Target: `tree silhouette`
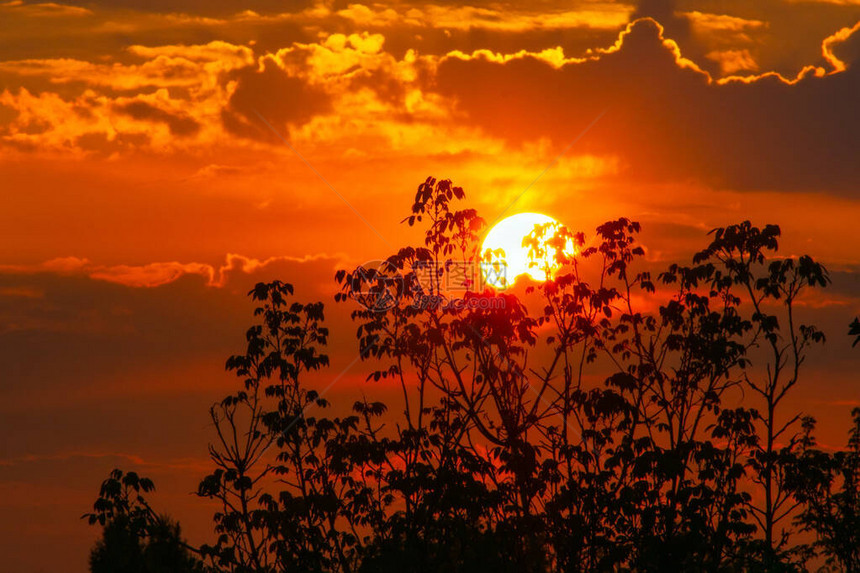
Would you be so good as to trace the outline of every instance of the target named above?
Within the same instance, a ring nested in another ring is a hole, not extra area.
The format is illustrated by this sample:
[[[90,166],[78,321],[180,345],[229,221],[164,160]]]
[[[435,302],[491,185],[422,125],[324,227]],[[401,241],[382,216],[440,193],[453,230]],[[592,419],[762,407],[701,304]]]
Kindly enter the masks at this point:
[[[556,270],[552,279],[529,287],[523,298],[479,286],[478,265],[498,265],[498,253],[481,253],[478,238],[484,223],[474,210],[455,208],[466,194],[450,182],[429,178],[418,187],[406,224],[425,228],[424,245],[404,247],[378,264],[338,271],[336,303],[352,304],[359,356],[368,366],[367,381],[395,384],[403,395],[396,407],[361,399],[347,416],[326,417],[325,390],[307,386],[306,374],[328,366],[323,303],[295,303],[291,284],[276,281],[251,290],[257,322],[247,331],[245,352],[226,361],[241,382],[238,390],[211,408],[216,438],[209,451],[215,469],[199,483],[198,495],[220,502],[214,521],[217,540],[198,549],[209,570],[238,572],[503,571],[802,571],[816,555],[848,571],[857,570],[858,465],[860,458],[860,413],[847,451],[832,454],[816,450],[813,419],[785,410],[786,397],[801,380],[802,365],[812,345],[824,341],[823,333],[797,318],[794,305],[806,290],[828,285],[826,269],[808,257],[776,258],[780,228],[743,223],[715,230],[708,246],[688,265],[674,264],[656,274],[637,239],[639,224],[624,218],[601,225],[593,238],[558,227],[538,227],[525,239],[536,265]],[[180,540],[178,530],[158,528],[143,497],[152,483],[120,472],[103,491],[89,520],[105,525],[105,539],[92,555],[120,555],[141,563],[163,539]],[[812,533],[813,543],[797,543],[794,532]]]
[[[150,507],[142,495],[154,490],[154,484],[147,478],[141,478],[134,472],[124,473],[115,469],[101,487],[99,497],[94,505],[94,513],[83,515],[91,524],[100,523],[103,527],[103,537],[92,550],[90,557],[90,570],[94,573],[198,573],[203,571],[203,564],[190,554],[188,545],[182,540],[180,527],[165,516],[158,516]]]
[[[816,535],[813,549],[826,556],[826,564],[837,567],[839,571],[854,572],[860,571],[860,408],[855,408],[853,412],[854,426],[851,431],[847,450],[830,454],[813,449],[814,441],[810,439],[802,460],[804,469],[807,475],[800,497],[803,502],[803,510],[795,520],[801,528]]]

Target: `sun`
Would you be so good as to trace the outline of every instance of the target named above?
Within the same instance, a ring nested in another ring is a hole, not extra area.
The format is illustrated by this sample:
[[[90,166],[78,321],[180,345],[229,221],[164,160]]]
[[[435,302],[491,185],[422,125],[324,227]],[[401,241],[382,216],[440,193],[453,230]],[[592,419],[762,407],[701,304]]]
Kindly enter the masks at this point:
[[[504,254],[489,257],[492,264],[484,264],[484,279],[486,284],[497,289],[504,289],[513,284],[518,276],[527,275],[535,281],[544,281],[548,279],[547,270],[551,274],[559,269],[555,259],[555,248],[546,245],[546,240],[553,236],[554,230],[561,227],[560,223],[551,217],[537,213],[520,213],[501,220],[488,232],[482,244],[482,253],[501,250]],[[529,247],[523,245],[523,240],[539,226],[550,225],[538,244],[547,248],[549,253],[544,262],[534,260],[530,257]],[[568,240],[565,246],[564,253],[574,255],[573,241]]]

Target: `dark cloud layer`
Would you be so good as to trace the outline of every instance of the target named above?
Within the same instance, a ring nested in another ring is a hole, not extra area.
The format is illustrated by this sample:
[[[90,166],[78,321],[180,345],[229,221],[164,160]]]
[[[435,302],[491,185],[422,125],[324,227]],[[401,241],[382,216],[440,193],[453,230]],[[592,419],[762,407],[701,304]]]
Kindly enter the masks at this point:
[[[185,116],[173,114],[142,101],[136,101],[119,106],[120,111],[138,120],[145,120],[161,122],[167,124],[172,135],[183,136],[192,135],[200,130],[200,124],[192,118]]]
[[[667,36],[672,38],[682,46],[689,40],[690,34],[690,24],[688,19],[678,14],[677,3],[673,0],[640,0],[635,11],[631,16],[631,21],[641,18],[651,18],[661,23]]]
[[[75,2],[69,3],[87,8],[116,9],[125,9],[143,12],[196,14],[197,15],[224,16],[233,14],[247,10],[251,10],[262,14],[291,12],[299,12],[314,5],[314,0],[250,0],[240,4],[235,2],[222,0],[95,0],[84,2]]]
[[[792,86],[772,75],[751,83],[735,82],[719,85],[693,66],[678,65],[671,45],[666,45],[654,20],[639,20],[624,37],[621,49],[584,63],[571,63],[557,69],[538,59],[526,58],[502,64],[480,59],[448,59],[439,67],[437,90],[458,100],[460,109],[485,130],[515,143],[547,137],[561,145],[569,142],[605,109],[606,115],[576,149],[597,153],[622,155],[629,175],[641,179],[674,180],[692,178],[721,188],[762,189],[855,191],[860,177],[860,163],[856,162],[860,117],[856,112],[856,94],[860,92],[860,71],[856,67],[820,78],[809,75]],[[852,51],[860,39],[860,34],[853,34],[845,50]]]
[[[222,120],[226,128],[237,135],[275,141],[277,136],[261,126],[260,115],[278,129],[282,129],[287,125],[299,125],[309,121],[313,116],[327,112],[331,104],[330,98],[323,92],[309,85],[301,79],[293,77],[269,61],[262,71],[250,67],[240,70],[234,74],[239,84],[230,99],[228,108],[222,112]]]
[[[284,258],[261,262],[236,256],[208,278],[209,265],[169,263],[171,270],[129,266],[95,267],[79,266],[75,259],[58,259],[32,271],[14,267],[0,269],[0,398],[0,411],[20,408],[22,399],[27,405],[40,396],[52,402],[43,392],[75,389],[84,392],[76,398],[85,400],[87,391],[97,395],[125,375],[208,361],[213,355],[218,357],[212,364],[218,371],[229,352],[241,350],[242,336],[253,315],[246,293],[259,281],[303,279],[295,297],[301,301],[330,300],[335,288],[333,280],[336,259],[321,257],[302,262]],[[189,380],[186,388],[206,392],[206,382]],[[147,287],[127,286],[145,284],[160,285]]]

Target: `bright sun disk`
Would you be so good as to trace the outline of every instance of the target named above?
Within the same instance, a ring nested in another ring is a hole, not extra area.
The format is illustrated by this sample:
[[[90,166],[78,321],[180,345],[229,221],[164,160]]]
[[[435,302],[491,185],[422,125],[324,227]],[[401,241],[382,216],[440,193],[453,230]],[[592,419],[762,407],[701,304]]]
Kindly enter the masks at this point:
[[[540,282],[548,279],[544,263],[533,261],[529,255],[529,246],[523,246],[523,240],[534,231],[536,226],[551,225],[540,241],[545,245],[545,240],[552,237],[554,230],[560,227],[559,222],[549,216],[537,213],[520,213],[501,220],[487,233],[482,245],[482,252],[501,250],[505,253],[502,257],[492,257],[491,261],[505,264],[498,269],[491,265],[484,265],[484,279],[486,284],[497,289],[504,289],[513,284],[518,276],[527,275],[534,280]],[[550,256],[549,270],[550,274],[558,270],[558,264],[554,262],[554,257]],[[571,255],[575,252],[572,242],[568,241],[564,252]]]

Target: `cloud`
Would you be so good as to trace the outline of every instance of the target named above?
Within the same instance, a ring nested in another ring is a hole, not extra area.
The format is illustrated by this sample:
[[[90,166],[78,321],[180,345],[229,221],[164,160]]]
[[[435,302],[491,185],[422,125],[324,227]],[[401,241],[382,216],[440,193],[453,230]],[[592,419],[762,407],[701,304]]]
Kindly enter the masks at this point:
[[[274,63],[270,58],[261,62],[261,68],[247,67],[237,71],[234,75],[235,86],[227,106],[222,110],[221,118],[227,130],[238,135],[278,142],[277,137],[262,124],[260,116],[280,131],[289,125],[296,126],[306,123],[313,117],[329,110],[331,106],[330,98],[324,91],[309,85],[301,79],[290,75]],[[281,131],[281,135],[288,136],[286,132]]]
[[[761,48],[766,42],[765,34],[769,31],[769,23],[763,20],[747,18],[726,14],[717,14],[694,10],[681,13],[690,23],[691,41],[681,45],[684,52],[697,61],[709,72],[716,75],[729,76],[741,72],[758,71],[759,67],[757,60],[760,56]],[[709,62],[716,62],[716,66]]]
[[[123,460],[138,465],[146,465],[146,462],[138,456],[132,454],[112,453],[78,452],[67,452],[65,453],[43,454],[29,454],[14,458],[0,459],[0,467],[6,467],[43,462],[66,461],[78,458],[92,459],[95,458],[113,458]]]
[[[53,259],[34,265],[0,265],[0,274],[19,274],[28,275],[42,273],[50,273],[60,275],[78,275],[135,288],[150,288],[162,286],[173,282],[187,275],[197,275],[206,279],[205,284],[211,287],[225,287],[230,280],[231,275],[240,274],[250,275],[288,264],[302,264],[323,261],[332,261],[332,270],[335,262],[341,258],[324,255],[311,255],[303,257],[277,256],[261,260],[230,253],[222,265],[216,266],[204,263],[156,262],[143,265],[107,265],[97,264],[85,258],[73,257],[64,257]],[[0,296],[29,296],[33,291],[25,287],[10,287],[5,290],[0,290]]]
[[[690,38],[691,27],[688,19],[678,12],[675,0],[639,0],[635,11],[631,14],[630,21],[634,21],[643,18],[650,18],[660,23],[666,32],[666,36],[685,46]]]
[[[5,287],[0,289],[0,297],[16,297],[32,299],[37,298],[41,298],[44,296],[44,292],[36,288],[24,287]]]
[[[809,3],[813,4],[815,3],[830,4],[840,6],[860,6],[860,0],[789,0],[787,1],[794,4]]]
[[[402,12],[380,6],[371,7],[361,4],[353,4],[336,12],[338,16],[348,19],[359,25],[375,28],[399,25],[454,30],[487,30],[499,32],[521,32],[539,30],[557,30],[581,28],[593,28],[616,29],[627,22],[632,9],[629,5],[609,2],[581,3],[575,10],[531,11],[491,6],[417,5]]]
[[[705,13],[696,10],[683,13],[690,21],[695,32],[705,34],[718,32],[745,33],[749,31],[762,29],[767,27],[767,22],[754,19],[748,19],[735,16],[721,14]],[[749,39],[747,36],[743,39]]]
[[[218,40],[206,45],[148,47],[133,45],[128,48],[128,53],[143,60],[141,64],[109,63],[99,63],[69,58],[31,59],[4,61],[0,62],[0,72],[22,77],[44,77],[54,84],[82,83],[90,87],[108,88],[115,91],[137,90],[154,87],[158,88],[181,87],[199,91],[213,88],[223,79],[221,74],[254,64],[253,52],[247,46],[236,46]]]
[[[305,123],[331,108],[329,93],[282,68],[270,54],[257,59],[250,48],[220,41],[200,45],[130,46],[126,52],[141,63],[99,63],[65,58],[0,62],[0,72],[23,78],[42,78],[59,87],[35,93],[25,88],[0,92],[0,105],[12,112],[4,130],[0,125],[0,140],[20,150],[50,149],[85,152],[91,149],[114,151],[124,147],[145,148],[167,151],[177,148],[206,147],[217,141],[228,141],[237,135],[276,141],[259,120],[257,112],[280,129]],[[371,50],[373,37],[355,35],[349,44],[359,51]],[[60,95],[60,87],[81,84],[76,96]]]
[[[26,3],[21,0],[14,0],[3,3],[0,3],[0,13],[9,12],[20,14],[28,17],[43,18],[62,18],[88,16],[94,14],[91,10],[82,7],[48,2],[49,3]]]
[[[204,14],[226,17],[237,13],[237,4],[229,0],[211,0],[204,2],[197,0],[90,0],[86,4],[98,10],[118,9],[143,13],[179,13],[195,15]],[[263,13],[282,13],[287,8],[297,11],[305,10],[319,3],[318,0],[296,0],[286,3],[281,0],[250,0],[242,3],[241,7],[245,9]]]
[[[860,20],[853,27],[845,27],[839,30],[825,39],[822,44],[822,55],[829,65],[837,72],[842,72],[846,71],[848,64],[856,62],[860,59],[860,41],[851,37],[860,31]]]
[[[32,151],[53,149],[63,149],[69,152],[81,151],[77,144],[79,138],[94,133],[98,133],[110,138],[116,138],[117,132],[115,127],[101,111],[104,101],[94,92],[88,91],[76,98],[69,100],[64,99],[55,93],[47,92],[33,94],[21,87],[16,94],[7,90],[0,93],[0,104],[15,111],[14,118],[0,132],[0,141],[14,148]]]
[[[740,50],[726,50],[709,52],[706,57],[718,63],[723,74],[728,76],[746,71],[758,71],[759,67],[755,60],[748,49]]]
[[[154,46],[132,45],[127,49],[130,53],[145,59],[169,62],[175,60],[196,62],[203,64],[207,72],[216,74],[249,65],[254,62],[253,52],[249,47],[233,44],[223,41],[213,41],[206,44],[194,45],[174,45]]]
[[[252,321],[253,304],[246,295],[257,282],[277,279],[296,284],[296,301],[330,300],[336,288],[333,279],[337,259],[322,256],[293,259],[282,257],[260,260],[232,255],[223,265],[211,267],[169,264],[131,265],[97,265],[86,260],[70,258],[38,266],[0,269],[0,290],[31,291],[39,296],[0,296],[0,362],[5,366],[0,391],[0,407],[4,428],[22,418],[31,424],[33,407],[67,411],[79,407],[99,409],[96,404],[144,396],[156,410],[160,399],[179,393],[209,395],[222,392],[212,384],[223,370],[223,359],[242,348],[243,332]],[[332,349],[333,354],[352,353],[352,345]],[[19,452],[31,451],[26,439],[13,448]],[[348,316],[333,321],[348,324]],[[205,415],[206,398],[200,414]]]
[[[244,172],[245,168],[233,165],[210,164],[199,169],[194,175],[195,177],[210,178],[214,178],[226,176],[233,176],[238,175]]]
[[[238,86],[230,107],[241,111],[247,122],[245,130],[233,129],[238,133],[250,136],[265,134],[265,128],[253,110],[276,125],[290,124],[290,137],[299,139],[303,146],[324,147],[328,153],[362,154],[362,150],[373,149],[376,154],[392,151],[414,153],[413,143],[419,143],[423,154],[430,154],[442,147],[447,151],[453,146],[463,146],[467,140],[441,137],[440,133],[450,129],[450,105],[437,95],[421,89],[419,77],[433,72],[434,60],[430,57],[420,57],[410,49],[399,58],[384,49],[385,35],[365,32],[360,34],[330,34],[313,43],[297,43],[260,58],[261,70],[245,73],[244,82],[248,89]],[[267,99],[260,94],[274,92],[284,96]],[[467,146],[475,141],[469,136]],[[271,140],[283,145],[269,134]]]
[[[134,101],[129,103],[118,105],[117,108],[120,112],[124,113],[138,120],[146,120],[166,123],[172,135],[183,136],[192,135],[200,130],[200,125],[197,121],[187,116],[181,115],[176,115],[155,106],[144,101]]]
[[[720,188],[855,191],[860,165],[853,158],[860,125],[853,96],[860,84],[860,70],[832,63],[830,71],[808,67],[795,78],[787,79],[775,74],[716,80],[682,55],[676,43],[663,37],[663,27],[648,18],[632,23],[621,35],[618,43],[581,62],[567,62],[557,68],[536,56],[503,62],[482,59],[445,58],[440,64],[434,86],[442,95],[456,99],[460,111],[489,134],[503,137],[513,144],[547,137],[564,146],[605,109],[607,114],[578,146],[578,150],[599,154],[617,154],[626,168],[626,176],[642,180],[682,181],[690,178]],[[847,32],[830,44],[856,43],[860,36]]]
[[[304,150],[359,157],[371,146],[377,153],[434,155],[497,147],[500,138],[516,149],[525,141],[567,142],[613,101],[608,114],[581,144],[583,156],[609,158],[613,173],[653,180],[697,180],[713,186],[740,188],[846,188],[853,168],[843,160],[850,131],[836,115],[849,113],[842,86],[857,75],[850,67],[856,36],[847,28],[824,41],[821,69],[809,66],[797,77],[787,78],[766,71],[755,48],[719,42],[697,62],[655,21],[645,19],[623,29],[615,44],[574,54],[559,45],[533,50],[453,49],[441,56],[391,48],[388,36],[403,32],[394,26],[379,32],[318,34],[316,42],[297,42],[273,51],[222,41],[188,45],[130,46],[122,60],[92,61],[64,58],[0,62],[0,72],[28,81],[47,82],[49,89],[0,92],[5,127],[0,125],[0,140],[9,147],[29,152],[44,150],[77,154],[261,149],[260,144],[276,144],[277,153],[289,153],[259,116]],[[694,11],[679,15],[660,2],[642,2],[636,12],[661,14],[679,28],[707,29],[712,34],[743,34],[768,27],[763,20]],[[414,8],[424,13],[456,15],[457,7],[429,5]],[[329,18],[319,6],[288,15],[311,19]],[[381,9],[355,4],[343,9],[357,18]],[[837,106],[810,105],[811,99],[835,98]],[[492,8],[481,7],[477,20],[493,20]],[[702,68],[718,67],[725,77],[717,78]],[[244,14],[235,18],[269,18],[274,15]],[[822,166],[821,173],[810,175],[809,163]],[[774,120],[789,137],[775,136]],[[775,103],[762,110],[760,102],[772,96]],[[402,20],[418,16],[405,9]]]
[[[232,73],[253,68],[256,61],[250,48],[219,41],[198,45],[130,46],[127,51],[138,63],[100,63],[65,58],[0,62],[0,71],[23,79],[34,78],[48,81],[51,88],[36,92],[21,86],[16,92],[8,89],[0,92],[0,104],[13,112],[5,127],[0,124],[0,141],[23,150],[58,150],[80,154],[91,151],[110,152],[119,150],[149,148],[165,151],[192,146],[206,145],[225,137],[221,124],[221,115],[236,87]],[[66,86],[82,86],[71,90]]]

